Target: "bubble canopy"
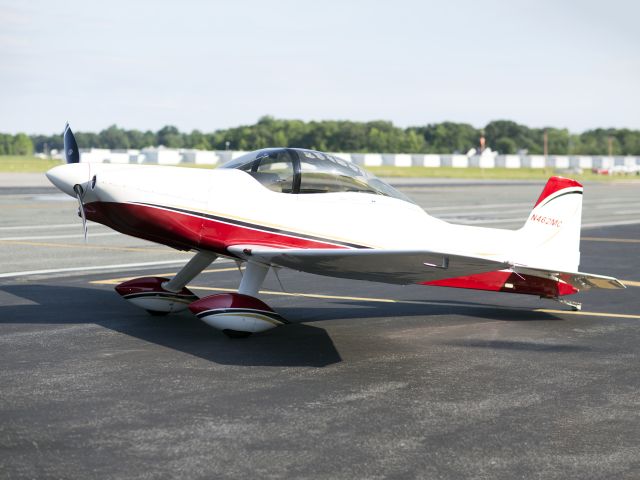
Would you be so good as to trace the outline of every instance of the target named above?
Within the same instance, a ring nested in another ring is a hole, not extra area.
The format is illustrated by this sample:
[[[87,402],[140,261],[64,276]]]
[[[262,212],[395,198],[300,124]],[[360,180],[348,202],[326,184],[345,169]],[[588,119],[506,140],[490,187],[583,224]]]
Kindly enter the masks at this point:
[[[352,192],[382,195],[413,203],[410,199],[383,181],[353,163],[332,155],[312,150],[288,148],[274,148],[250,152],[226,163],[219,167],[225,169],[238,169],[246,172],[268,189],[279,193],[310,194],[345,192]]]

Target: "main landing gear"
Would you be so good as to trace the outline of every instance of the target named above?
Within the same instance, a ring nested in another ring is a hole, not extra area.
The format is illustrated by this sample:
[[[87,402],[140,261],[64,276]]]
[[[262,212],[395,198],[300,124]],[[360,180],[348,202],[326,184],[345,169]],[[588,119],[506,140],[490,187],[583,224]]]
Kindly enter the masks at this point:
[[[231,338],[244,338],[255,332],[262,332],[288,322],[256,296],[269,270],[270,266],[248,261],[237,293],[225,293],[210,295],[200,299],[185,286],[212,263],[218,256],[207,252],[199,252],[171,279],[159,277],[146,277],[129,280],[114,287],[120,295],[131,303],[146,310],[152,315],[164,315],[188,309],[207,324],[220,330]]]

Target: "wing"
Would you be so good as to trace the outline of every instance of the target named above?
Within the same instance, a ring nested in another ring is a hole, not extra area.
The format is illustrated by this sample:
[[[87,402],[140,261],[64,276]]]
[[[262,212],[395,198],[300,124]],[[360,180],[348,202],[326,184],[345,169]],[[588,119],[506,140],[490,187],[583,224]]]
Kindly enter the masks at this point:
[[[320,275],[397,284],[410,284],[499,270],[510,267],[509,263],[478,257],[467,256],[446,252],[407,250],[358,249],[278,249],[253,245],[238,245],[227,248],[232,254],[245,259]]]
[[[520,266],[514,266],[513,271],[517,273],[533,275],[546,278],[550,278],[556,280],[561,280],[573,286],[579,290],[584,290],[592,288],[615,289],[626,288],[624,284],[617,279],[613,277],[606,276],[581,272],[566,272]]]

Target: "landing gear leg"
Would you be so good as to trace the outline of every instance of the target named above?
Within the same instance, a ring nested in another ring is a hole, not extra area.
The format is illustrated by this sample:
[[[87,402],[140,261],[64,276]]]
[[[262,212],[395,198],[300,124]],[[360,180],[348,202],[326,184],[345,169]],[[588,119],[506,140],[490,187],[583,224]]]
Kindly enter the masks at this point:
[[[260,288],[265,279],[270,267],[266,265],[267,266],[248,261],[237,293],[254,297],[258,294]],[[229,338],[233,339],[246,338],[250,336],[252,332],[227,329],[222,329],[223,333]]]
[[[248,261],[238,291],[241,294],[251,296],[256,296],[269,270],[270,266]]]
[[[172,279],[162,285],[165,290],[171,292],[179,292],[192,280],[217,259],[217,255],[209,252],[201,251],[196,254]]]
[[[582,304],[578,302],[575,302],[567,300],[561,297],[557,297],[552,299],[554,300],[569,307],[570,307],[571,311],[581,311],[582,309]]]
[[[185,286],[218,257],[214,254],[202,251],[197,253],[172,279],[161,277],[146,277],[133,279],[120,284],[115,288],[118,293],[131,303],[146,310],[153,316],[161,316],[170,313],[179,312],[186,309],[190,303],[199,299]]]

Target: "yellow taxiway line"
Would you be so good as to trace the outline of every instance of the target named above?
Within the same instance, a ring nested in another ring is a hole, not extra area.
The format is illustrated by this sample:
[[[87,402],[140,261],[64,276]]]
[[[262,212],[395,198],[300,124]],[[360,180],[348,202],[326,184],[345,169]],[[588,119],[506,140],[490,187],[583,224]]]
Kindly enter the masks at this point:
[[[268,295],[334,300],[355,301],[412,305],[455,306],[462,306],[455,303],[447,303],[423,301],[400,300],[394,299],[370,297],[359,297],[304,293],[261,290],[259,294]],[[583,316],[617,318],[640,319],[640,315],[582,311],[576,311],[549,309],[541,309],[530,310],[534,312],[556,314],[579,315]],[[188,289],[215,292],[236,292],[238,289],[199,286],[195,285],[189,285]],[[120,278],[92,281],[91,284],[112,285],[116,285],[120,283],[137,277]],[[228,268],[210,269],[202,272],[207,273],[237,271],[237,267],[230,267]],[[471,308],[493,309],[498,308],[490,305],[475,305]],[[175,274],[175,272],[160,274],[153,274],[156,276],[170,276]],[[640,282],[622,282],[628,285],[640,286]]]
[[[265,290],[258,292],[264,295],[268,295],[324,299],[335,300],[358,301],[381,303],[404,304],[414,305],[453,306],[465,306],[454,303],[447,303],[423,301],[400,300],[392,299],[369,297],[361,297],[341,296],[306,293],[281,292]],[[619,318],[640,319],[640,315],[628,314],[621,314],[601,312],[575,311],[571,311],[548,309],[534,309],[533,312],[576,315]],[[196,286],[187,287],[194,290],[225,292],[234,292],[238,289],[219,288]],[[494,309],[499,307],[488,305],[473,305],[471,308]]]
[[[602,317],[621,318],[636,319],[640,319],[640,315],[630,314],[622,314],[612,313],[598,312],[576,311],[566,310],[544,309],[535,309],[534,311],[538,312],[558,314],[578,315],[591,316]]]
[[[581,237],[581,240],[586,241],[602,242],[623,243],[640,243],[640,239],[633,239],[617,238],[595,237]]]
[[[140,276],[134,277],[126,277],[93,281],[89,282],[92,284],[115,285],[135,278],[139,278]],[[202,273],[227,272],[228,271],[238,271],[237,267],[227,267],[229,268],[208,269],[201,272]],[[167,273],[154,273],[151,275],[162,277],[173,276],[178,272],[169,272]],[[196,288],[190,286],[188,288]]]

